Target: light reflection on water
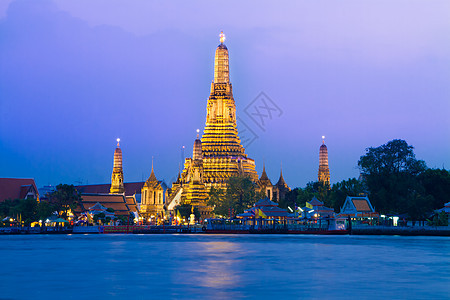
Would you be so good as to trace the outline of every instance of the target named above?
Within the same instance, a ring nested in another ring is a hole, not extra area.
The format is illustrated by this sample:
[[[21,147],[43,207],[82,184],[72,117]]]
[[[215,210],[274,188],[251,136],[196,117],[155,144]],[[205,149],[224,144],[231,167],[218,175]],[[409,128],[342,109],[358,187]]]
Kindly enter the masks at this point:
[[[0,299],[85,298],[190,298],[285,298],[408,298],[415,299],[450,298],[450,239],[443,237],[345,236],[255,235],[38,235],[24,236],[0,236]]]

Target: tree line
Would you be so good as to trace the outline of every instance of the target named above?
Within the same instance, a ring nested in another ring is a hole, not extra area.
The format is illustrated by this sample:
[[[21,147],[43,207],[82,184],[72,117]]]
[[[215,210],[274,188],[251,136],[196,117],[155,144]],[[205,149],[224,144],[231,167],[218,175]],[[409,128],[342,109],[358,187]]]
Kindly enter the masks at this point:
[[[36,199],[10,199],[0,202],[0,216],[2,219],[6,217],[11,217],[22,221],[25,226],[29,226],[33,222],[40,220],[44,220],[56,214],[63,219],[67,219],[68,212],[76,208],[81,198],[80,194],[73,185],[59,184],[54,192],[47,195],[48,200],[44,201],[36,201]]]
[[[303,206],[315,196],[327,206],[339,212],[344,203],[346,196],[367,195],[378,213],[385,214],[402,215],[411,220],[424,220],[430,217],[434,210],[443,208],[444,204],[450,201],[450,174],[449,170],[428,168],[423,160],[416,159],[413,146],[409,145],[403,140],[396,139],[377,147],[366,148],[366,153],[357,161],[361,172],[360,178],[350,178],[334,184],[330,187],[327,183],[313,182],[308,183],[305,188],[297,188],[288,193],[280,203],[280,207],[295,206]]]

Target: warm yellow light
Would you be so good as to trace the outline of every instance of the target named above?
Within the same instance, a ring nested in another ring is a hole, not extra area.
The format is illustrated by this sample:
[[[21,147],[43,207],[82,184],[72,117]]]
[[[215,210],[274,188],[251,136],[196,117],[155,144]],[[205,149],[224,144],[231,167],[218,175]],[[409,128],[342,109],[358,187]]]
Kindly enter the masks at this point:
[[[120,138],[117,138],[117,142],[120,142]]]
[[[325,136],[322,136],[322,139],[325,139]]]
[[[225,33],[224,35],[223,31],[221,31],[220,36],[220,42],[223,44],[226,38],[225,37]]]

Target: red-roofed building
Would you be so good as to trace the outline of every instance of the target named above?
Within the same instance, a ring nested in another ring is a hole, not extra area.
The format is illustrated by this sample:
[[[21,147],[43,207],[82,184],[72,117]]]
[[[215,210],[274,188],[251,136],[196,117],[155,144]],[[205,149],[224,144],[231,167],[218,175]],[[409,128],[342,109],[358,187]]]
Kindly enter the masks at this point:
[[[136,214],[138,213],[136,203],[133,197],[126,197],[121,194],[81,194],[82,199],[78,206],[74,211],[75,216],[79,216],[83,213],[87,212],[93,207],[98,204],[103,206],[107,208],[113,208],[116,216],[120,215],[127,216],[131,213]]]
[[[370,202],[369,198],[366,196],[359,196],[353,197],[348,195],[342,207],[339,216],[342,217],[349,217],[359,219],[374,218],[378,218],[379,214],[375,211]]]
[[[30,179],[28,178],[24,179],[20,178],[0,178],[0,203],[8,199],[14,200],[17,199],[25,199],[30,198],[35,199],[39,202],[39,193],[35,183],[34,179]]]
[[[88,194],[105,194],[110,193],[111,184],[95,184],[91,185],[83,185],[75,186],[78,192]],[[124,183],[125,192],[125,196],[129,196],[138,195],[140,196],[143,185],[144,187],[145,181],[141,182],[134,182]]]

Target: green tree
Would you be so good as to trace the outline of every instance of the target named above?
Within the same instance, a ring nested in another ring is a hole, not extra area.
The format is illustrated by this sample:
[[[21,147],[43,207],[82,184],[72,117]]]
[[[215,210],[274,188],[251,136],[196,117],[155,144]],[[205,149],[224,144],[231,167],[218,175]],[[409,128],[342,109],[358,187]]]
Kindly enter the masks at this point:
[[[265,193],[257,191],[256,186],[250,179],[249,177],[243,176],[238,176],[234,177],[230,177],[227,182],[227,189],[225,195],[226,202],[230,205],[229,207],[233,210],[233,214],[235,215],[243,213],[244,211],[252,206],[259,200],[265,197]]]
[[[14,214],[12,209],[17,205],[19,200],[18,199],[14,200],[10,199],[8,199],[0,203],[0,216],[2,219],[8,216],[10,217],[14,216],[12,215]]]
[[[56,210],[54,206],[50,203],[46,201],[40,201],[37,205],[37,216],[40,220],[44,220],[51,216]]]
[[[366,193],[366,188],[364,183],[355,178],[349,178],[348,180],[344,180],[340,182],[333,184],[329,196],[325,201],[325,205],[332,208],[337,212],[339,212],[344,203],[347,196],[356,196]]]
[[[67,218],[67,213],[68,215],[69,210],[74,210],[78,205],[81,200],[81,196],[79,192],[75,188],[73,185],[59,184],[54,192],[49,195],[49,199],[51,203],[55,205],[56,210],[60,213],[62,218]]]
[[[102,211],[101,213],[95,214],[93,217],[94,222],[97,224],[105,224],[105,220],[106,216]]]
[[[176,206],[174,209],[175,212],[178,211],[180,212],[181,217],[186,219],[187,220],[190,216],[192,212],[192,206],[189,204],[183,204]],[[201,216],[201,215],[197,207],[194,207],[194,211],[195,219],[198,220]]]
[[[450,202],[450,171],[443,169],[428,169],[418,175],[418,180],[425,190],[425,194],[433,196],[432,205],[432,209],[439,209],[443,207],[445,203]]]
[[[315,195],[318,199],[318,187],[319,183],[317,182],[308,182],[305,188],[301,189],[298,191],[296,204],[300,207],[305,207],[307,201],[308,203]]]
[[[38,204],[36,199],[29,198],[27,199],[23,199],[7,200],[1,203],[0,204],[0,215],[2,219],[8,216],[15,218],[18,220],[22,220],[25,226],[29,226],[32,222],[37,221],[38,216],[37,215],[37,206]]]
[[[234,215],[236,215],[244,212],[244,210],[249,208],[259,200],[265,197],[264,193],[257,191],[255,184],[251,181],[249,177],[243,176],[228,177],[226,191],[219,189],[211,188],[208,200],[208,205],[214,206],[213,212],[217,215],[225,217],[228,217],[231,209]]]
[[[286,193],[284,198],[280,199],[279,203],[279,207],[286,209],[287,209],[288,206],[292,208],[294,208],[297,204],[297,198],[301,188],[295,188]]]
[[[228,206],[224,203],[225,199],[225,192],[223,189],[219,188],[211,187],[211,188],[208,194],[207,204],[210,206],[214,207],[214,208],[213,212],[218,215],[224,215],[222,209],[222,208]]]
[[[419,183],[418,178],[427,168],[425,162],[421,160],[417,160],[413,151],[413,147],[409,145],[403,140],[394,140],[378,147],[366,149],[366,154],[362,156],[358,162],[360,168],[372,203],[379,212],[384,213],[403,213],[407,212],[412,219],[419,217],[418,210],[423,210],[424,214],[430,211],[429,205],[426,203],[433,198],[427,197],[426,192]]]
[[[19,203],[17,207],[16,205],[17,212],[21,217],[22,221],[23,221],[25,226],[30,226],[31,222],[37,221],[37,201],[38,200],[29,198],[27,199],[23,199],[19,200]]]

